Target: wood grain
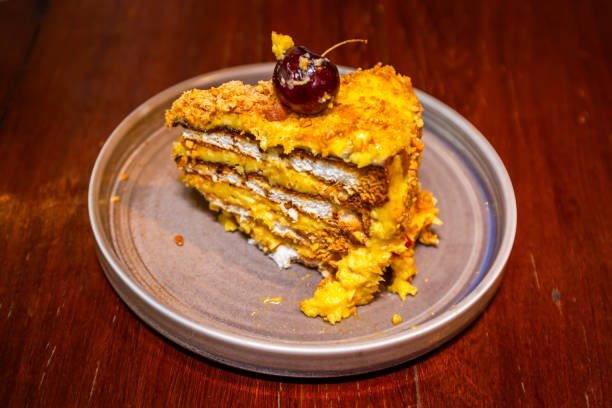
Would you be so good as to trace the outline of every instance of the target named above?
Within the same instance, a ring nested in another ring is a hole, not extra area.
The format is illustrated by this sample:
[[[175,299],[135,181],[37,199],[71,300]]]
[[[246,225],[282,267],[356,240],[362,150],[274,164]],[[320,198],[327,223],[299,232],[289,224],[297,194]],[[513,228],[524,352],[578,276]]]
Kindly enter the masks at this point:
[[[113,1],[102,2],[67,0],[46,2],[0,1],[0,228],[0,406],[16,406],[348,406],[541,406],[602,407],[612,405],[612,328],[610,295],[612,263],[612,63],[611,2],[504,2],[392,1],[330,2],[234,1],[215,2]],[[341,47],[331,56],[339,65],[366,66],[382,61],[411,76],[415,85],[453,107],[480,129],[503,159],[514,185],[518,208],[518,232],[501,289],[485,313],[462,334],[439,349],[408,364],[365,376],[327,380],[304,380],[269,377],[234,370],[186,352],[152,331],[125,306],[108,284],[97,261],[87,213],[87,188],[91,170],[102,143],[124,116],[149,97],[183,79],[224,67],[272,60],[268,35],[272,29],[292,34],[298,42],[318,51],[346,38],[367,37],[370,45]]]

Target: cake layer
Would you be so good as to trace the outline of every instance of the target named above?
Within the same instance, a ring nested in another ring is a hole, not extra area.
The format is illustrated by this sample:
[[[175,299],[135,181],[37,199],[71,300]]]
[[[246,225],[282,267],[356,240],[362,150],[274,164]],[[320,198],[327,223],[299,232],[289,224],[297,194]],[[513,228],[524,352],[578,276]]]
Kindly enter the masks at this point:
[[[421,137],[423,124],[420,113],[422,109],[413,90],[410,78],[397,74],[393,67],[378,65],[370,69],[358,71],[342,76],[339,91],[332,104],[320,115],[304,116],[286,109],[277,98],[271,81],[260,82],[255,86],[247,85],[239,81],[232,81],[211,89],[186,91],[166,113],[166,125],[171,126],[181,125],[197,130],[206,131],[218,128],[229,128],[240,132],[245,131],[253,135],[263,151],[279,145],[286,154],[300,148],[316,156],[333,156],[361,167],[372,165],[383,165],[387,159],[410,147],[412,140]]]
[[[234,231],[238,229],[252,237],[251,243],[256,245],[273,259],[280,268],[288,268],[292,262],[299,262],[309,267],[319,268],[324,275],[329,275],[320,257],[318,259],[314,252],[306,245],[280,236],[263,224],[258,222],[244,213],[242,209],[223,203],[222,201],[214,199],[208,203],[211,209],[219,212],[219,220],[227,231]]]
[[[187,155],[204,161],[220,163],[241,167],[244,172],[262,172],[272,183],[304,193],[320,195],[338,204],[359,209],[368,209],[382,204],[385,200],[388,180],[384,166],[370,166],[360,169],[337,160],[316,158],[298,149],[290,154],[285,154],[278,148],[261,151],[256,143],[247,136],[225,130],[217,130],[209,132],[200,132],[185,130],[181,138],[185,150],[180,152],[178,146],[175,150],[175,155]]]
[[[322,221],[297,211],[293,214],[282,205],[272,202],[266,197],[258,194],[248,189],[231,185],[199,174],[187,173],[182,176],[183,181],[187,186],[196,188],[207,200],[212,205],[236,216],[239,222],[246,222],[250,219],[254,220],[264,226],[277,238],[309,249],[312,253],[311,258],[315,258],[321,263],[333,266],[357,241],[339,228],[331,226]]]
[[[249,191],[278,205],[285,215],[292,220],[296,220],[300,212],[304,214],[327,223],[329,228],[338,228],[350,235],[359,242],[364,235],[364,226],[359,214],[348,208],[339,207],[326,201],[303,194],[296,193],[282,188],[270,185],[263,177],[253,174],[240,174],[233,169],[224,165],[204,162],[180,161],[184,171],[188,173],[197,173],[215,182],[225,183]]]

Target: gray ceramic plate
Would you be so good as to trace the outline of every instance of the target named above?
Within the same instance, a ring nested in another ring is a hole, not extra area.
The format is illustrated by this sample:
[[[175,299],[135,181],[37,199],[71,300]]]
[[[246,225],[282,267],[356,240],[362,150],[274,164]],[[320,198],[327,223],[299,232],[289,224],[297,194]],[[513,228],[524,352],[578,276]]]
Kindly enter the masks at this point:
[[[187,189],[177,180],[178,172],[170,158],[171,145],[179,131],[163,128],[164,112],[182,91],[193,88],[206,88],[236,79],[251,83],[271,77],[273,64],[258,64],[222,70],[187,80],[153,97],[135,110],[112,133],[98,157],[91,177],[89,193],[89,214],[101,264],[112,286],[135,313],[161,334],[195,353],[239,368],[280,375],[321,377],[364,373],[405,362],[437,347],[458,333],[482,312],[500,284],[503,268],[512,247],[516,225],[516,204],[510,179],[499,157],[481,134],[457,113],[427,94],[419,92],[418,96],[425,109],[425,151],[420,172],[423,187],[432,191],[437,198],[441,217],[445,224],[437,229],[441,240],[438,248],[418,246],[416,252],[418,295],[403,302],[395,295],[384,291],[372,304],[358,308],[358,315],[332,326],[319,319],[308,318],[299,311],[299,302],[311,296],[320,278],[318,272],[296,265],[287,270],[279,270],[271,259],[248,243],[243,234],[224,232],[199,195]],[[263,303],[264,297],[283,297],[280,304]],[[395,327],[391,321],[393,314],[400,314],[404,321]],[[184,237],[184,246],[178,247],[173,240],[178,233]],[[112,196],[120,196],[120,201],[111,203]],[[129,177],[121,181],[122,172]]]

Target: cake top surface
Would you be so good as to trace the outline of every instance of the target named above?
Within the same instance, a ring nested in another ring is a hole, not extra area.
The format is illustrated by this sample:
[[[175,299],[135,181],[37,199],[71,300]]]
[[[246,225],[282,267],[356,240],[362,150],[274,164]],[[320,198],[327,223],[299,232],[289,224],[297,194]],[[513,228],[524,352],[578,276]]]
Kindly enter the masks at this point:
[[[386,159],[405,149],[409,148],[413,140],[421,137],[423,124],[421,116],[422,108],[413,90],[410,78],[397,73],[393,67],[379,64],[370,69],[361,70],[342,76],[338,94],[328,108],[316,115],[305,115],[294,112],[280,103],[276,95],[271,81],[262,81],[254,86],[237,81],[230,81],[218,87],[205,90],[196,89],[185,92],[166,113],[166,126],[182,125],[197,130],[206,131],[217,128],[226,128],[252,134],[263,150],[280,145],[286,154],[296,149],[304,149],[316,155],[337,157],[360,167],[371,165],[382,165]]]

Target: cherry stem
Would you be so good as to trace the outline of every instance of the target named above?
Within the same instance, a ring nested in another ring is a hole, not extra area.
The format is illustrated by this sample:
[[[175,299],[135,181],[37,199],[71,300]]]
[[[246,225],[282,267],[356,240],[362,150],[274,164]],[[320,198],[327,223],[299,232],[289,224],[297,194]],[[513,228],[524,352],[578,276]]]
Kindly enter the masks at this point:
[[[349,39],[334,45],[325,51],[321,56],[323,57],[330,52],[336,48],[340,46],[348,43],[361,42],[367,44],[369,40],[365,39]]]

